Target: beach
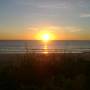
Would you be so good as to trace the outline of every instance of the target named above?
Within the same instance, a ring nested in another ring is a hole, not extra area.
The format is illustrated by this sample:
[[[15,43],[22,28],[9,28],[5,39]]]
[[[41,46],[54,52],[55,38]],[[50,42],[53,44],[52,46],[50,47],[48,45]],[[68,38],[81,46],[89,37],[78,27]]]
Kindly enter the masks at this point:
[[[90,54],[89,52],[87,53],[35,53],[17,54],[0,54],[0,90],[14,89],[19,90],[29,90],[27,89],[33,90],[31,89],[40,90],[51,90],[49,89],[56,90],[65,90],[69,89],[70,90],[89,90],[90,88],[89,84],[90,76]]]
[[[90,90],[90,0],[0,0],[0,90]]]

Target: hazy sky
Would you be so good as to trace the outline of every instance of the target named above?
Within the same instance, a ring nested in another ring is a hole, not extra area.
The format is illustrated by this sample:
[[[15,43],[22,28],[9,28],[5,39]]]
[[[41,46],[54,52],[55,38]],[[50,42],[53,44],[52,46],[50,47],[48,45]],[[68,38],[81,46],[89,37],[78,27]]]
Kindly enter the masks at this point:
[[[90,41],[90,0],[0,0],[0,39],[34,39],[34,36],[41,30],[43,30],[43,28],[48,28],[48,31],[53,32],[58,38],[56,39],[89,39]]]

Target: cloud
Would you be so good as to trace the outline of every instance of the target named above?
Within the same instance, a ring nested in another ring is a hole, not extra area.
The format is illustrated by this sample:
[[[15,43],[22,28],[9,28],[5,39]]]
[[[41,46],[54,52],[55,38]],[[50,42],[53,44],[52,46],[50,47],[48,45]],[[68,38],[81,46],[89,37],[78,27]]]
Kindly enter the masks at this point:
[[[78,32],[82,30],[78,27],[70,26],[72,27],[67,27],[63,28],[67,31],[72,32]]]
[[[52,0],[44,0],[46,1],[42,0],[38,0],[40,1],[36,0],[37,1],[32,0],[31,1],[29,0],[19,0],[18,2],[20,5],[27,6],[35,8],[39,9],[38,8],[47,9],[51,9],[55,8],[53,9],[64,8],[68,8],[68,3],[65,1],[59,1],[57,0],[58,1],[54,0],[50,1]]]
[[[90,17],[90,13],[86,14],[81,14],[80,17],[82,18],[86,18]]]
[[[66,4],[64,3],[60,3],[62,4],[42,4],[37,6],[40,8],[46,8],[50,9],[57,8],[55,9],[62,8],[68,8]]]
[[[26,27],[25,30],[36,31],[38,30],[38,27],[32,26],[28,26],[30,27]]]
[[[28,27],[24,30],[34,31],[32,32],[43,31],[47,31],[48,30],[50,32],[72,32],[70,33],[78,32],[82,31],[82,29],[78,27],[72,26],[30,26]]]
[[[56,31],[60,29],[60,27],[54,26],[28,26],[30,27],[26,27],[25,30],[33,31],[37,31],[35,32],[40,31],[45,31],[50,30],[48,31],[52,32]]]

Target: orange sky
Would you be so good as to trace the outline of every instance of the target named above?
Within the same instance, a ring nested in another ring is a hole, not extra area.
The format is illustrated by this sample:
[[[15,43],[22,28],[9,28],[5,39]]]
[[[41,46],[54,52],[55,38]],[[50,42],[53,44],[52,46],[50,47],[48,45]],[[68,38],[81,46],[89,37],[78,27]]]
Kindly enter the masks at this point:
[[[0,40],[41,40],[42,38],[41,39],[42,34],[39,38],[38,33],[33,33],[35,34],[31,33],[33,34],[29,33],[25,33],[21,34],[1,34],[0,36]],[[50,39],[55,40],[90,40],[90,39],[89,35],[84,36],[86,35],[77,35],[77,36],[73,34],[61,33],[53,33],[53,37],[55,37]],[[39,33],[39,35],[40,35],[40,34]]]

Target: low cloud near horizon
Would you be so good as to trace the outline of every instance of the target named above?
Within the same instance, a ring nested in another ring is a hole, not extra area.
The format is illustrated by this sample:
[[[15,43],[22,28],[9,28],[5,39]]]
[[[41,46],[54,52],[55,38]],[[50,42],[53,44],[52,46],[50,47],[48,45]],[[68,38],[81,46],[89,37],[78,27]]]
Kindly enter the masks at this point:
[[[90,13],[87,14],[86,12],[85,14],[81,14],[80,17],[85,18],[89,18],[90,17]]]
[[[45,31],[49,30],[49,32],[71,32],[72,33],[81,31],[83,30],[79,27],[71,26],[48,26],[44,27],[46,26],[42,27],[34,26],[29,26],[31,27],[26,27],[25,30],[30,30],[32,33],[32,31],[37,32],[38,31],[42,31],[47,30]]]

